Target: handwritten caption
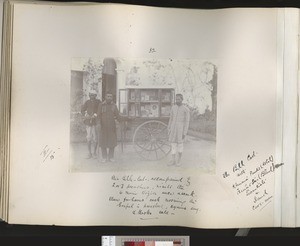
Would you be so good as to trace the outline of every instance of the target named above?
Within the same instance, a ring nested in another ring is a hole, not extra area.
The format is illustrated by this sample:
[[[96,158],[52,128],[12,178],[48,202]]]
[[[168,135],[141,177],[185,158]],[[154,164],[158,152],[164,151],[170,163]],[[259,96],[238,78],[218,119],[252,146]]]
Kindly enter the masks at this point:
[[[237,196],[248,197],[252,200],[251,209],[254,211],[259,211],[263,210],[266,206],[272,202],[273,196],[272,192],[268,190],[267,185],[266,185],[276,170],[285,163],[275,164],[273,155],[269,155],[262,161],[258,161],[258,153],[252,150],[252,153],[248,154],[245,158],[233,165],[231,170],[225,171],[222,175],[224,179],[229,179],[232,175],[235,181],[231,184]]]
[[[49,159],[49,160],[53,160],[55,157],[55,151],[47,145],[45,145],[45,146],[41,152],[40,153],[41,159],[42,157],[42,162],[45,163],[45,161]]]
[[[159,216],[173,216],[180,212],[186,212],[196,214],[201,211],[197,205],[197,196],[195,192],[191,187],[191,177],[172,177],[168,176],[164,177],[158,176],[124,175],[111,175],[112,186],[115,195],[111,195],[108,200],[115,206],[125,210],[136,216],[139,216],[141,220],[152,219],[158,219]]]

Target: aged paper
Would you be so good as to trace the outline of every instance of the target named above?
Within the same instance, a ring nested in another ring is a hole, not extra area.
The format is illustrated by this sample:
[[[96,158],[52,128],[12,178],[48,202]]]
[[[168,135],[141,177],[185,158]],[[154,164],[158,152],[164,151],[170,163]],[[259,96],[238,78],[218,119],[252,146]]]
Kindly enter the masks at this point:
[[[300,181],[299,177],[300,173],[300,164],[298,156],[300,152],[299,145],[297,145],[297,152],[296,173],[296,177],[298,177],[296,180],[296,227],[299,227],[300,225],[300,204],[299,200],[300,196]],[[297,132],[297,143],[299,143],[300,132],[299,131],[299,109],[300,109],[298,104],[298,111]],[[297,78],[298,82],[297,84],[299,85],[299,65],[298,68],[298,76]],[[299,9],[296,13],[296,16],[297,14],[299,19]],[[299,60],[299,56],[300,56],[299,52],[299,48],[298,51],[298,62]],[[299,37],[298,39],[298,48],[299,46]],[[299,86],[298,87],[298,96],[299,94]],[[299,24],[298,26],[298,34],[299,32]],[[299,104],[299,101],[298,102]]]
[[[297,217],[296,204],[297,182],[296,180],[297,170],[297,132],[298,123],[297,125],[298,110],[299,104],[297,91],[298,83],[298,60],[299,18],[298,9],[285,9],[285,36],[284,59],[284,84],[283,91],[284,89],[283,119],[283,149],[282,153],[284,162],[286,166],[282,170],[282,226],[287,227],[296,227],[296,215]]]
[[[239,9],[205,10],[172,9],[108,4],[72,6],[25,4],[16,4],[14,11],[12,105],[10,204],[9,223],[29,224],[86,225],[175,225],[207,228],[246,227],[274,226],[274,173],[285,166],[276,160],[277,65],[277,33],[278,9]],[[196,167],[210,164],[199,163],[197,158],[179,167],[167,167],[167,161],[161,162],[161,169],[152,169],[145,166],[132,168],[116,167],[117,163],[102,171],[100,161],[96,170],[86,172],[70,170],[70,92],[72,61],[76,58],[114,57],[118,58],[156,60],[164,59],[217,61],[218,81],[215,160],[206,160],[216,164],[210,173]],[[195,168],[185,168],[190,163],[196,163]]]

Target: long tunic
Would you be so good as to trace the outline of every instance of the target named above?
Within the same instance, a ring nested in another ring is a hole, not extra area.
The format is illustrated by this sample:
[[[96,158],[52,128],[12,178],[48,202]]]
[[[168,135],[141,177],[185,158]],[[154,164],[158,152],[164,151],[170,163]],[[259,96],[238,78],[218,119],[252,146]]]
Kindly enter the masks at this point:
[[[117,107],[113,102],[109,104],[105,102],[101,103],[103,104],[99,104],[98,111],[97,115],[100,123],[99,141],[98,142],[100,147],[109,148],[115,147],[117,144],[116,124],[115,120],[120,120],[120,117],[119,112]]]
[[[171,108],[169,123],[168,122],[169,142],[174,143],[182,143],[183,141],[183,135],[186,135],[188,130],[190,118],[190,114],[189,110],[186,106],[182,105],[181,106],[175,105]]]

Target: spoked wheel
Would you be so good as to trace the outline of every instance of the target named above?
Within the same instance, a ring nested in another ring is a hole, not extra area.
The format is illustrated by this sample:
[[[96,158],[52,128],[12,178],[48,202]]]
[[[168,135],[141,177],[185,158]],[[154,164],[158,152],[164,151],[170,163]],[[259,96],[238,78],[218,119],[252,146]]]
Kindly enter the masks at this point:
[[[168,155],[171,150],[171,147],[168,141],[168,136],[167,125],[161,121],[153,120],[145,122],[138,126],[134,133],[133,138],[134,147],[137,153],[144,159],[153,161],[162,159]]]

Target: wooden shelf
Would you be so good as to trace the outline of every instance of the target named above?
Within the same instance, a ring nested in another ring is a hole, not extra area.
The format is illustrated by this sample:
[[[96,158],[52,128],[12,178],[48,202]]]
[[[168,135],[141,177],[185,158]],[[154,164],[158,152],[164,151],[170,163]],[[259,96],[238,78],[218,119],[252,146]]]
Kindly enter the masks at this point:
[[[126,90],[126,96],[122,97],[127,98],[127,102],[123,100],[120,105],[126,103],[127,105],[126,109],[128,113],[127,113],[129,117],[136,117],[142,119],[151,119],[168,118],[170,115],[165,113],[170,111],[169,108],[173,105],[174,101],[174,89],[170,88],[169,89],[161,88],[154,88],[144,89],[146,88],[140,89],[139,88],[133,89],[123,89]],[[158,106],[154,108],[154,106]],[[157,100],[152,100],[155,99]]]

